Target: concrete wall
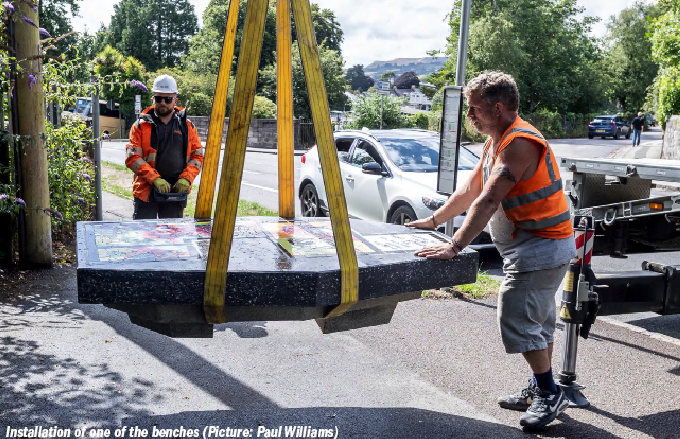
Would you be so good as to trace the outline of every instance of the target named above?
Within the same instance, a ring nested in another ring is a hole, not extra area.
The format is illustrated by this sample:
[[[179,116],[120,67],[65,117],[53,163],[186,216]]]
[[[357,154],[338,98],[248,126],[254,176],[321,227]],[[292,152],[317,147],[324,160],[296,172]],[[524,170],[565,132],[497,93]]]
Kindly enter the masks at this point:
[[[252,119],[249,131],[247,146],[249,147],[273,149],[277,148],[277,119]],[[207,140],[210,116],[189,116],[189,118],[194,124],[202,141]],[[295,119],[293,128],[294,130],[294,143],[296,149],[306,149],[311,146],[310,142],[304,139],[309,136],[301,135],[300,122]],[[225,117],[222,141],[223,143],[226,139],[228,129],[229,119]],[[304,122],[309,125],[309,120]]]
[[[665,159],[680,160],[680,115],[674,115],[666,125],[663,141],[662,156]]]

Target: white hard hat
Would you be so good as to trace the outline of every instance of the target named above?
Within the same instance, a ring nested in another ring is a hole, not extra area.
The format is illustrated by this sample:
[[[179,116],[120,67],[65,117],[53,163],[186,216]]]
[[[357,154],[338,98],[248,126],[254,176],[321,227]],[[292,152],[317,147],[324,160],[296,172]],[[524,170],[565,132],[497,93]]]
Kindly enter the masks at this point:
[[[178,93],[177,84],[174,78],[168,75],[164,75],[157,76],[154,81],[152,89],[152,92],[156,93]]]

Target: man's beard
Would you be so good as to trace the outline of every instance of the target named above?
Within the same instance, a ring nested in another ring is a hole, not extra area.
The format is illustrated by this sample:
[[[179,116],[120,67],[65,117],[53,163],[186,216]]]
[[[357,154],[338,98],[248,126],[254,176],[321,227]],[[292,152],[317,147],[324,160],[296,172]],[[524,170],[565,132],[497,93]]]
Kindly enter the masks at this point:
[[[161,117],[164,117],[170,114],[171,114],[174,109],[173,108],[163,107],[165,106],[158,108],[155,109],[156,114]]]

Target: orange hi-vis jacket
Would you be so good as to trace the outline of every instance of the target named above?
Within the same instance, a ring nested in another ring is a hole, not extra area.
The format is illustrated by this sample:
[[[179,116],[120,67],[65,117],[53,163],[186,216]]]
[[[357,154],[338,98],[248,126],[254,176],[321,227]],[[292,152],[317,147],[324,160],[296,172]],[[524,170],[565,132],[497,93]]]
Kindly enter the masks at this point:
[[[554,155],[548,143],[536,128],[524,121],[518,116],[515,121],[504,133],[493,161],[495,163],[498,156],[513,140],[519,137],[529,139],[543,146],[543,151],[534,175],[526,181],[519,181],[501,202],[506,217],[514,224],[516,229],[522,229],[540,237],[554,239],[561,239],[574,236],[570,212],[563,190],[562,182],[558,167],[554,160]],[[490,138],[484,148],[483,164],[492,142]],[[482,188],[484,183],[482,177]]]
[[[150,198],[153,181],[160,176],[155,167],[157,147],[157,138],[154,120],[149,112],[154,110],[149,106],[131,128],[129,142],[126,146],[126,166],[134,172],[133,193],[134,197],[146,202]],[[186,167],[179,177],[187,180],[192,184],[201,171],[204,158],[204,150],[194,124],[187,119],[183,108],[175,107],[181,121],[180,125],[183,132],[183,137],[186,148]]]

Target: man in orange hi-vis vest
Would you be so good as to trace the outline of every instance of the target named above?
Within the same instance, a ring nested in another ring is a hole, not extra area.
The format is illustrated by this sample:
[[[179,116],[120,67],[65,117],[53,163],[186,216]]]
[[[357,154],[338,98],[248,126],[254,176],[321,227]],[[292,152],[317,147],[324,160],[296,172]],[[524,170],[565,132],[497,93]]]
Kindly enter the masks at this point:
[[[188,194],[195,179],[201,171],[204,157],[204,150],[194,124],[187,119],[184,109],[176,106],[178,91],[176,81],[170,75],[160,75],[155,79],[152,90],[154,105],[144,110],[131,129],[129,142],[126,146],[126,164],[135,174],[133,185],[134,207],[133,219],[182,218],[187,199],[182,194]],[[180,194],[168,198],[167,193]]]
[[[498,404],[504,408],[524,411],[519,424],[528,429],[538,429],[550,423],[568,407],[568,401],[553,379],[551,364],[556,317],[555,295],[565,275],[570,261],[576,254],[569,208],[562,187],[562,182],[555,157],[548,143],[537,129],[521,119],[518,114],[519,94],[515,81],[510,75],[495,71],[481,74],[470,81],[464,91],[469,106],[467,117],[480,133],[488,135],[483,155],[469,180],[460,186],[444,205],[430,217],[411,222],[407,226],[425,229],[431,229],[467,211],[465,222],[456,232],[449,243],[427,247],[417,251],[416,255],[429,258],[450,259],[463,250],[488,224],[492,239],[504,259],[505,278],[500,287],[498,301],[498,321],[502,340],[507,353],[522,353],[534,374],[525,388],[515,394],[499,397]]]

